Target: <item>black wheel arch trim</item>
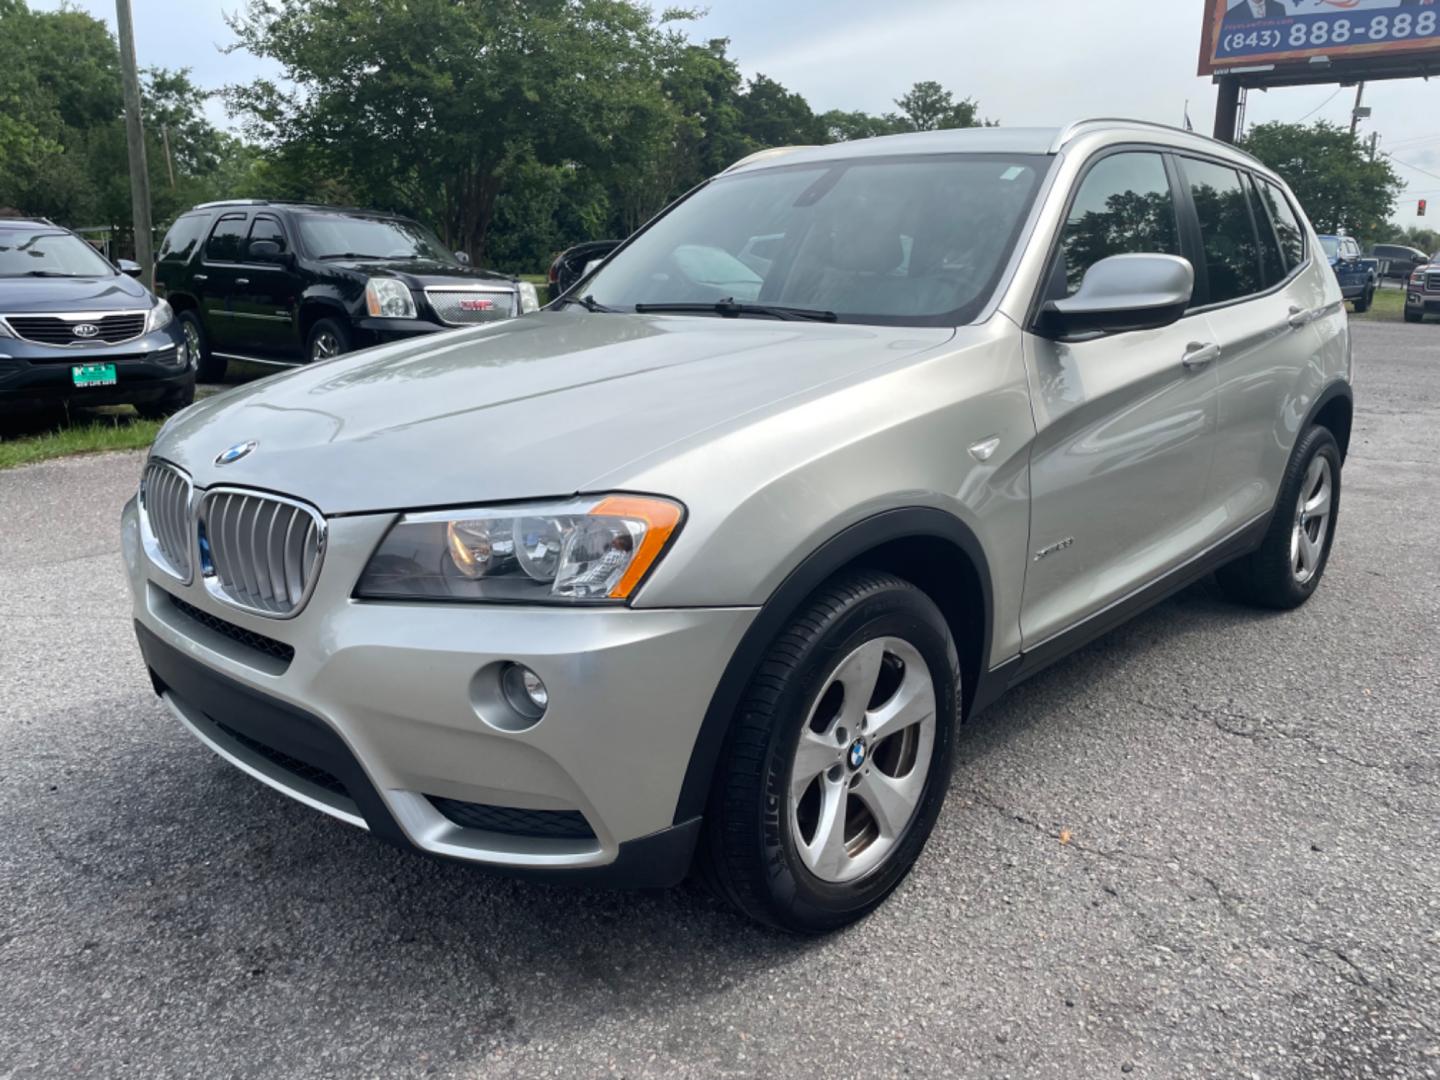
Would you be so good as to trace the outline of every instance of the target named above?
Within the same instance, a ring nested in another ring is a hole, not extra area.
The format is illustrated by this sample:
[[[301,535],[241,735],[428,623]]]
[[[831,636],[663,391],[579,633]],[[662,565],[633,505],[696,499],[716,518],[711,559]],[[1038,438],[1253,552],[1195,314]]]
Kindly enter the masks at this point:
[[[979,683],[965,694],[972,703],[970,711],[998,696],[987,684],[991,682],[988,669],[994,622],[993,585],[988,561],[978,537],[959,517],[934,507],[908,507],[881,512],[844,529],[818,547],[791,572],[767,600],[735,650],[711,698],[692,751],[673,818],[677,824],[703,815],[724,741],[748,683],[767,650],[806,598],[837,572],[885,544],[901,540],[934,539],[950,542],[971,562],[978,578],[984,606]]]
[[[1347,381],[1334,381],[1324,388],[1311,405],[1302,424],[1296,433],[1296,440],[1314,423],[1321,412],[1336,399],[1344,399],[1351,408],[1353,430],[1353,413],[1354,397],[1352,385]],[[1348,453],[1350,430],[1343,433],[1333,432],[1341,449],[1342,464]]]

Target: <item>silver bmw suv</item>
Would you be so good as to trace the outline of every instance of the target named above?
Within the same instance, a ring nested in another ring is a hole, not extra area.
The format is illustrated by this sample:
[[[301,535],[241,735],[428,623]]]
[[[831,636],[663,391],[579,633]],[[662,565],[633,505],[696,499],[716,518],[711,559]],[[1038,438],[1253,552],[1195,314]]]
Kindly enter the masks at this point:
[[[692,870],[750,916],[793,931],[824,932],[865,915],[895,888],[921,854],[946,793],[962,721],[1041,668],[1211,570],[1237,601],[1282,609],[1302,605],[1320,584],[1334,534],[1352,412],[1349,333],[1338,286],[1294,197],[1274,173],[1236,149],[1168,128],[1104,119],[1053,130],[971,129],[766,152],[740,163],[672,206],[545,312],[350,355],[229,391],[180,413],[160,434],[122,523],[137,631],[154,686],[175,717],[218,756],[304,804],[411,849],[517,874],[621,885],[670,886]]]

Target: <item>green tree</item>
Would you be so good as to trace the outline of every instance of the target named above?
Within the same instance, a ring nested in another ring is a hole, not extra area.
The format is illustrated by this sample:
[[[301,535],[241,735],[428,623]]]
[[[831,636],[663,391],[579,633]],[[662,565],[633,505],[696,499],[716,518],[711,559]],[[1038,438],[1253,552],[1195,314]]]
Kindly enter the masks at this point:
[[[1312,125],[1269,123],[1253,127],[1240,146],[1279,173],[1289,184],[1318,230],[1322,232],[1346,232],[1367,245],[1384,235],[1403,182],[1385,158],[1371,160],[1365,146],[1345,129],[1320,120]]]
[[[922,81],[914,84],[910,91],[894,101],[901,111],[901,119],[906,125],[905,130],[924,131],[982,126],[978,118],[978,105],[968,98],[956,101],[953,94],[936,81]]]
[[[757,74],[748,84],[739,101],[742,132],[755,149],[792,145],[814,145],[828,141],[826,126],[814,113],[803,96],[788,90],[780,83],[762,74]]]
[[[264,80],[229,90],[227,100],[247,121],[247,130],[270,148],[303,155],[316,167],[335,172],[369,202],[422,213],[436,223],[452,244],[483,260],[500,194],[531,158],[545,163],[621,167],[640,162],[667,113],[656,64],[662,33],[647,10],[622,0],[466,0],[249,0],[244,12],[230,21],[240,47],[279,63],[292,90]]]

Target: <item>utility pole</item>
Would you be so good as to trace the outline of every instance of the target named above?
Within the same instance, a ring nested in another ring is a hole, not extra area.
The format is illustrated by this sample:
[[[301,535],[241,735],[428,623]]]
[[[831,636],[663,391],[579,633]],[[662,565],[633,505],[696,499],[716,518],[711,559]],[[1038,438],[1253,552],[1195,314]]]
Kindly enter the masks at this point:
[[[1380,136],[1378,131],[1372,133],[1370,141],[1369,158],[1372,163],[1376,160],[1378,145],[1378,141]]]
[[[153,263],[150,190],[141,111],[141,99],[135,52],[130,0],[116,0],[124,103],[126,115],[129,167],[131,182],[136,261],[142,266],[142,283],[153,286]]]
[[[1357,89],[1355,103],[1352,113],[1352,118],[1350,128],[1350,133],[1352,138],[1356,135],[1359,122],[1362,117],[1362,104],[1365,85],[1364,81],[1360,81],[1357,85]]]
[[[175,190],[175,177],[173,165],[173,161],[168,134],[168,125],[162,125],[162,137],[170,189]]]

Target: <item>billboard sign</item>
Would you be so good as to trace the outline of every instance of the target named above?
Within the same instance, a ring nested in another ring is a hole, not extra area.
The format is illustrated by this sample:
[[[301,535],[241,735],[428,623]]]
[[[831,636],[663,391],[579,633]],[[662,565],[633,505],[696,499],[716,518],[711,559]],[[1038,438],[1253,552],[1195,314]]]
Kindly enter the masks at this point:
[[[1244,67],[1301,63],[1319,55],[1338,60],[1383,54],[1440,51],[1440,0],[1206,0],[1206,22],[1199,74]]]

